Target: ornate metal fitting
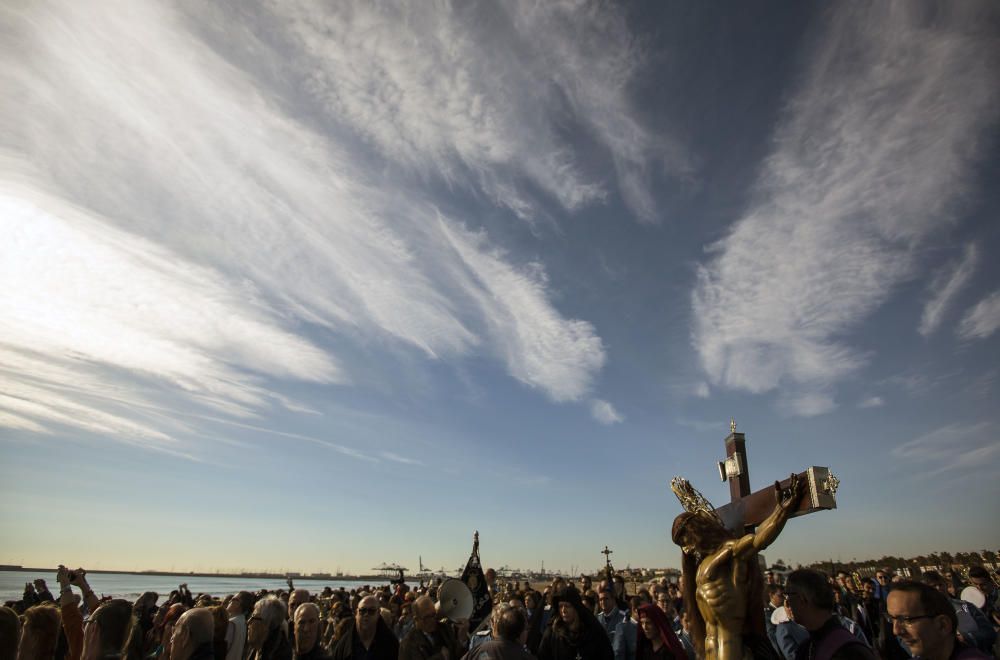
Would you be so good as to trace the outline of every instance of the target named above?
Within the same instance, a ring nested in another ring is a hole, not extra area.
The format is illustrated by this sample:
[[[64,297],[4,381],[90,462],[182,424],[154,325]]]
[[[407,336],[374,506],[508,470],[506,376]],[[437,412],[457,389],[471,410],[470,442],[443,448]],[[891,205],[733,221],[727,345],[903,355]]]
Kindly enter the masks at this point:
[[[823,490],[829,493],[830,495],[835,496],[840,483],[840,481],[831,471],[823,482],[822,486]]]
[[[692,486],[688,480],[682,477],[676,476],[671,481],[671,488],[685,510],[691,513],[704,513],[711,516],[718,521],[721,526],[722,521],[712,504],[696,489]]]

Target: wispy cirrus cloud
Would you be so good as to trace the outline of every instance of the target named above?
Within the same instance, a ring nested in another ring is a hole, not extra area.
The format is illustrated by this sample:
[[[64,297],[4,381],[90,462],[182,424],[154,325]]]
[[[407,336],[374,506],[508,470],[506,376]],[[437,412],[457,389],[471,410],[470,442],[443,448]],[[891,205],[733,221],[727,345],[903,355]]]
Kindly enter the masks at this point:
[[[901,444],[892,450],[892,455],[899,459],[919,465],[930,475],[937,475],[957,469],[970,470],[979,467],[996,465],[996,458],[1000,456],[1000,444],[996,443],[991,431],[993,424],[985,423],[955,423],[944,426]]]
[[[611,403],[601,399],[593,399],[590,405],[592,417],[604,425],[610,425],[624,421],[624,417],[619,413]]]
[[[699,268],[693,299],[693,342],[712,384],[760,393],[788,389],[781,397],[792,414],[818,414],[834,408],[833,385],[867,363],[867,354],[851,346],[845,337],[888,297],[896,285],[914,273],[916,247],[942,225],[954,221],[954,210],[967,193],[967,176],[980,150],[981,137],[997,116],[998,88],[991,82],[1000,63],[1000,48],[982,18],[996,11],[987,3],[932,8],[918,3],[897,2],[863,6],[843,5],[831,8],[824,33],[811,52],[801,84],[790,100],[776,129],[773,150],[762,165],[753,202],[724,239],[711,247],[712,258]]]
[[[545,273],[539,264],[529,264],[522,268],[511,266],[500,251],[489,246],[483,233],[473,233],[442,220],[439,226],[461,261],[451,272],[462,294],[471,299],[483,318],[484,334],[492,338],[492,343],[511,375],[527,385],[542,389],[555,401],[578,401],[590,390],[593,375],[603,367],[606,357],[602,341],[587,321],[563,319],[547,301]]]
[[[276,390],[281,381],[347,385],[352,382],[348,358],[354,347],[415,351],[431,360],[458,360],[477,353],[499,359],[513,377],[558,401],[581,401],[605,359],[601,341],[590,323],[564,317],[553,305],[544,269],[537,263],[518,264],[458,219],[443,218],[407,174],[365,166],[371,155],[357,136],[373,141],[399,161],[430,162],[448,178],[443,137],[455,127],[438,127],[439,114],[425,118],[424,131],[443,133],[421,142],[419,125],[403,124],[409,147],[385,138],[384,127],[364,131],[361,108],[348,117],[347,131],[320,132],[299,105],[301,89],[278,87],[257,68],[244,67],[238,46],[252,48],[261,43],[239,26],[239,14],[197,14],[216,23],[199,24],[177,6],[148,2],[80,5],[55,0],[1,9],[8,36],[0,46],[0,83],[8,92],[0,109],[0,216],[6,239],[0,249],[0,342],[14,351],[35,350],[57,365],[41,389],[18,373],[20,399],[37,407],[0,406],[8,425],[35,431],[52,423],[39,410],[57,410],[57,390],[75,383],[119,387],[142,378],[149,398],[191,402],[237,417],[253,417],[275,404],[308,411]],[[537,166],[554,177],[553,190],[570,208],[589,199],[586,180],[557,164],[561,148],[551,141],[550,160]],[[315,91],[357,97],[359,79],[317,80]],[[107,399],[87,402],[93,420],[111,413]],[[149,442],[168,444],[175,434],[150,427]],[[246,42],[211,42],[226,27]],[[295,15],[270,27],[295,33]],[[119,410],[122,425],[140,422]],[[278,62],[262,57],[263,68]]]
[[[988,295],[973,306],[964,314],[959,324],[957,331],[960,337],[967,340],[988,338],[1000,328],[1000,289]]]
[[[346,127],[376,146],[380,154],[411,171],[439,177],[450,184],[471,185],[526,218],[536,213],[529,187],[536,186],[570,210],[607,198],[609,189],[603,173],[593,170],[561,134],[567,121],[581,125],[611,154],[621,196],[642,221],[657,220],[650,176],[652,169],[689,177],[691,160],[675,138],[654,133],[638,122],[626,88],[643,64],[643,57],[620,9],[604,3],[440,3],[400,2],[377,3],[351,2],[328,5],[306,2],[263,2],[258,11],[240,12],[242,31],[229,31],[227,39],[250,40],[266,52],[272,49],[276,67],[303,81],[303,89],[333,129]]]
[[[382,451],[379,455],[383,458],[390,461],[406,465],[419,466],[425,465],[422,461],[400,455],[394,452]]]
[[[975,269],[979,259],[978,249],[973,243],[966,247],[960,260],[945,267],[933,278],[929,289],[932,296],[925,304],[918,330],[922,336],[929,336],[939,327],[953,299],[969,281]]]

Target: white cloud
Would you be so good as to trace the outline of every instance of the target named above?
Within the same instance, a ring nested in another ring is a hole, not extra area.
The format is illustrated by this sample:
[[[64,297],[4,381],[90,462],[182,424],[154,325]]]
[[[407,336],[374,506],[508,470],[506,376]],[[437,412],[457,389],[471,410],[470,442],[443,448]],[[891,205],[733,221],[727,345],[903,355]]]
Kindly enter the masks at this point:
[[[17,430],[23,430],[45,434],[50,433],[50,431],[40,424],[31,419],[2,410],[0,410],[0,427]]]
[[[386,451],[383,451],[379,453],[381,457],[387,460],[407,465],[418,466],[424,465],[424,463],[419,460],[405,457],[395,453]]]
[[[877,396],[871,396],[861,401],[857,406],[864,409],[881,407],[885,405],[884,401],[881,397]]]
[[[604,400],[598,399],[593,399],[590,404],[591,414],[593,418],[602,424],[609,425],[622,422],[624,418],[617,411],[612,404]]]
[[[985,466],[995,466],[1000,455],[1000,444],[996,443],[993,432],[993,424],[985,423],[955,423],[941,427],[897,446],[892,451],[893,456],[901,460],[921,464],[931,476],[958,469],[969,470]]]
[[[827,29],[812,54],[800,88],[792,98],[776,131],[773,150],[762,166],[753,203],[725,238],[712,247],[713,258],[699,269],[693,300],[693,341],[711,384],[761,393],[782,388],[793,409],[810,415],[833,404],[827,394],[796,395],[800,389],[822,393],[866,363],[868,358],[844,338],[890,295],[895,285],[914,274],[916,246],[943,225],[953,221],[953,208],[963,199],[970,167],[979,153],[981,136],[997,115],[998,87],[992,82],[1000,62],[1000,49],[978,16],[978,7],[949,5],[932,12],[915,3],[899,2],[866,6],[842,5],[831,11]]]
[[[547,301],[545,275],[538,264],[518,269],[505,261],[502,254],[487,244],[484,235],[466,231],[441,219],[439,226],[461,260],[461,272],[456,268],[453,278],[460,286],[463,293],[475,302],[485,325],[484,331],[492,340],[492,344],[506,364],[511,375],[526,384],[544,390],[555,401],[576,401],[590,391],[593,375],[601,369],[606,358],[602,342],[591,324],[581,320],[566,319],[559,315]]]
[[[526,0],[508,3],[483,3],[454,6],[416,2],[345,2],[330,4],[285,1],[265,3],[266,11],[252,13],[245,31],[231,31],[231,38],[264,40],[269,31],[279,31],[281,47],[272,54],[290,74],[306,81],[305,89],[331,126],[349,127],[376,146],[382,155],[415,172],[438,175],[448,182],[477,185],[493,200],[526,217],[535,214],[523,180],[527,180],[572,210],[607,197],[603,173],[587,171],[573,147],[559,135],[566,121],[580,122],[611,153],[622,196],[641,220],[656,220],[656,209],[648,178],[650,169],[666,168],[685,177],[691,168],[677,142],[646,130],[636,118],[625,91],[643,61],[620,8],[596,2],[539,3]]]
[[[809,417],[825,414],[836,409],[837,405],[832,396],[828,393],[817,391],[807,391],[805,392],[787,393],[781,397],[779,404],[782,410],[794,416]]]
[[[708,384],[704,382],[699,382],[694,388],[693,393],[696,397],[701,398],[708,398],[710,395],[710,388]]]
[[[985,339],[1000,329],[1000,290],[996,290],[981,300],[964,314],[958,326],[958,335],[964,339]]]
[[[9,38],[0,43],[0,86],[7,92],[0,108],[0,199],[5,240],[0,247],[0,342],[14,352],[35,351],[48,366],[48,379],[30,382],[27,370],[13,374],[41,406],[60,411],[59,388],[125,391],[141,380],[145,405],[207,406],[237,417],[255,417],[275,402],[292,410],[309,410],[274,390],[280,380],[339,385],[352,382],[344,358],[354,349],[417,350],[430,359],[456,360],[479,354],[499,357],[512,376],[561,402],[584,398],[606,357],[591,324],[563,317],[553,305],[545,273],[538,264],[517,265],[457,221],[444,221],[398,172],[367,168],[354,129],[405,165],[432,162],[447,180],[458,163],[481,176],[492,163],[486,153],[507,139],[505,132],[478,146],[474,133],[494,120],[462,129],[472,109],[438,108],[424,126],[404,123],[397,143],[373,114],[371,135],[362,126],[366,111],[396,107],[353,87],[353,79],[325,80],[318,69],[314,80],[288,78],[321,94],[337,90],[359,102],[347,131],[324,124],[325,134],[303,116],[296,90],[272,88],[264,70],[283,60],[248,31],[235,29],[238,17],[205,15],[214,22],[195,25],[172,5],[53,2],[3,10]],[[553,136],[529,157],[568,208],[596,198]],[[124,430],[130,423],[158,432],[120,403],[106,397],[87,399],[92,421]],[[475,100],[467,73],[451,77],[456,87],[419,102],[420,74],[403,86],[419,103],[396,109],[403,117],[446,98]],[[34,418],[8,404],[3,419],[19,428],[50,426],[37,407]],[[406,70],[422,50],[409,41],[406,49],[377,56]],[[137,434],[152,444],[167,445],[186,430],[174,425],[162,434]],[[231,28],[237,43],[206,43],[206,34]],[[444,58],[449,31],[433,51]],[[457,149],[469,151],[467,161],[447,155]],[[395,34],[375,32],[368,37],[383,41]],[[458,124],[437,124],[452,112]],[[292,17],[293,24],[272,26],[298,34]],[[460,147],[440,142],[453,133]],[[231,54],[253,49],[256,59]],[[503,102],[483,111],[502,114]],[[362,18],[371,8],[362,4],[355,11]],[[512,169],[522,158],[506,155]]]
[[[924,336],[929,336],[939,327],[947,310],[956,294],[967,284],[977,265],[979,256],[975,244],[970,244],[966,248],[961,259],[957,263],[951,264],[936,275],[930,285],[931,298],[925,304],[918,332]]]
[[[709,432],[716,432],[720,434],[727,433],[729,428],[728,419],[726,422],[720,421],[711,421],[694,419],[678,418],[675,421],[677,424],[691,428],[700,433]]]

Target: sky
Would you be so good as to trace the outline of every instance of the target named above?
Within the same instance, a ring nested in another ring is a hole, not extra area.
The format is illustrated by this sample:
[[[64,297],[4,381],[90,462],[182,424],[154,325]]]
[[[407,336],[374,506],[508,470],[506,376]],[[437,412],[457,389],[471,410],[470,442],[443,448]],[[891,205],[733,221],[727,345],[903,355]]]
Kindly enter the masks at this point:
[[[996,501],[1000,501],[1000,259],[1000,6],[990,2],[685,3],[504,0],[500,2],[128,1],[12,0],[0,11],[0,563],[118,569],[364,571],[383,562],[453,569],[466,560],[477,529],[486,566],[595,571],[607,543],[617,567],[680,566],[668,529],[681,509],[668,485],[681,474],[718,506],[730,497],[716,470],[731,417],[745,434],[753,489],[812,465],[827,466],[839,477],[838,508],[793,520],[765,556],[796,562],[1000,548]]]

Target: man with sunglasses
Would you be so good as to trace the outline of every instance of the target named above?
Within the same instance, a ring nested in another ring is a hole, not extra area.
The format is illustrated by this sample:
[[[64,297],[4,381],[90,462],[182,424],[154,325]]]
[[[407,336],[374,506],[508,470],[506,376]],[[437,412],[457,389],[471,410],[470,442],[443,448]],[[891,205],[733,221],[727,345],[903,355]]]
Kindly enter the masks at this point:
[[[890,589],[893,576],[892,572],[888,569],[877,570],[875,577],[876,583],[875,598],[881,602],[884,612],[886,598]]]
[[[332,660],[397,660],[399,653],[399,642],[380,614],[378,599],[374,596],[369,595],[360,599],[353,621],[344,621],[345,629],[331,650]]]
[[[929,585],[916,582],[905,581],[894,584],[892,591],[888,594],[886,619],[891,622],[893,631],[907,647],[913,656],[922,660],[988,660],[990,656],[961,642],[956,635],[958,621],[955,611],[948,598]]]

